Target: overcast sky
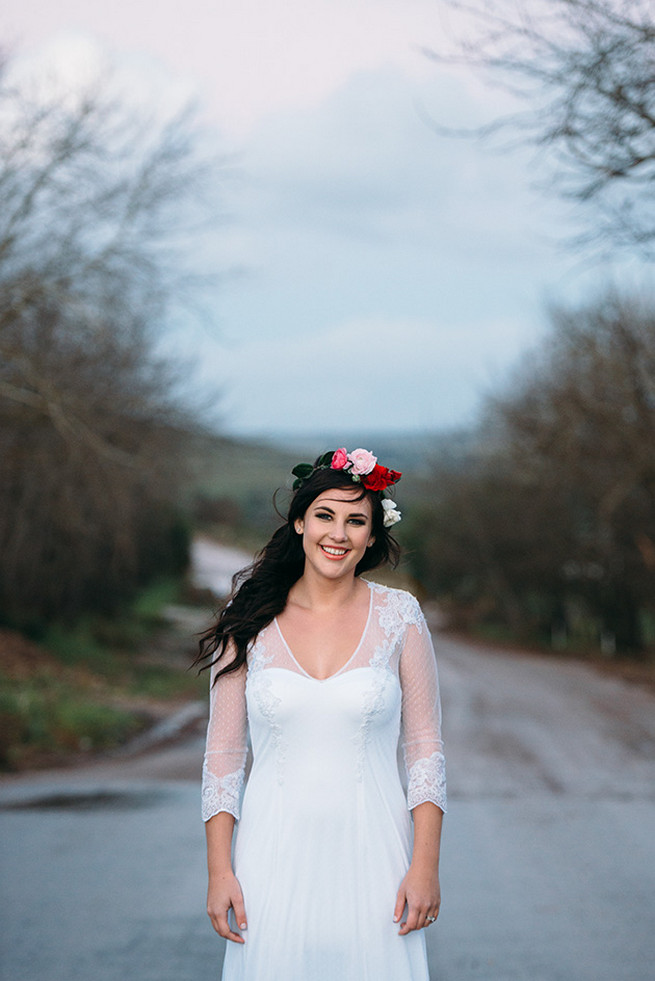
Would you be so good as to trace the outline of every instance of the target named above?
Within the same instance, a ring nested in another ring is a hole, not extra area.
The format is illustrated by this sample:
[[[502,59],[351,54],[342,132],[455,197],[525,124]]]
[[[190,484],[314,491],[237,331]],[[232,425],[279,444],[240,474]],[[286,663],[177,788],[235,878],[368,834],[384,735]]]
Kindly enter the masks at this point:
[[[526,151],[498,155],[480,143],[445,139],[426,126],[426,115],[446,124],[469,124],[490,119],[505,98],[466,72],[439,68],[419,51],[419,45],[439,45],[447,26],[438,0],[185,0],[138,0],[127,5],[111,0],[3,0],[2,37],[26,57],[53,57],[71,70],[108,52],[161,91],[198,97],[222,147],[236,154],[240,177],[224,186],[224,202],[232,222],[221,232],[216,267],[244,267],[245,274],[225,282],[212,301],[214,326],[185,327],[184,342],[201,356],[200,380],[216,382],[222,393],[220,408],[226,429],[238,435],[436,429],[465,424],[474,419],[481,397],[544,329],[544,301],[575,296],[608,273],[584,268],[557,244],[570,229],[559,201],[530,188],[536,163]]]

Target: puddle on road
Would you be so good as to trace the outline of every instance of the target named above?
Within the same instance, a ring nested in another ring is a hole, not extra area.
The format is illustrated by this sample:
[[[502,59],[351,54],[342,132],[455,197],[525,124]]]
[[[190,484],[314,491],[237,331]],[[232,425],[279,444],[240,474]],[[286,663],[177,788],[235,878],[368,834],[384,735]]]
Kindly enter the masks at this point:
[[[132,810],[146,808],[158,803],[166,796],[163,790],[111,790],[104,789],[96,791],[53,792],[20,800],[0,802],[0,809],[9,810],[54,810],[83,811]]]

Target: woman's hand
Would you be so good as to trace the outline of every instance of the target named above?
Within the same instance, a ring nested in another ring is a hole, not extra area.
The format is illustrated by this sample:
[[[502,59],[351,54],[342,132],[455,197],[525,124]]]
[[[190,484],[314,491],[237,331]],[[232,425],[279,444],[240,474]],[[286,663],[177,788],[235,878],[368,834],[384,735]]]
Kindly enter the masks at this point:
[[[213,927],[221,937],[239,943],[244,943],[244,938],[238,933],[231,929],[228,920],[228,911],[233,909],[236,922],[242,931],[247,929],[247,923],[243,898],[241,887],[234,873],[230,870],[216,875],[210,879],[207,902],[207,911]]]
[[[394,914],[394,922],[399,922],[406,906],[408,910],[406,919],[400,926],[399,935],[405,935],[412,931],[428,926],[437,918],[441,902],[438,870],[431,868],[417,868],[411,865],[398,890]]]

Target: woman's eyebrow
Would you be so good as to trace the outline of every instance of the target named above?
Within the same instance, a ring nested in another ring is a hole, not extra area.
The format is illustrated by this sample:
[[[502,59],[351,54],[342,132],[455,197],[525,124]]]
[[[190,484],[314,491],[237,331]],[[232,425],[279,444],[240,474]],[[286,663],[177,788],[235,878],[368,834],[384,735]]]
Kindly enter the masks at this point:
[[[335,513],[333,509],[326,505],[322,503],[316,506],[316,510],[325,510],[333,514]],[[364,512],[349,512],[348,517],[361,517],[365,518],[369,516]]]

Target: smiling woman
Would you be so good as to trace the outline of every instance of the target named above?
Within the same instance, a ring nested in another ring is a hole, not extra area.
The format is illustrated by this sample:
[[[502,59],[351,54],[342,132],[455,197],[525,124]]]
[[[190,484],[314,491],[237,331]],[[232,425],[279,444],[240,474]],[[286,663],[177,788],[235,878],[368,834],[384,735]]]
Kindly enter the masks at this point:
[[[202,640],[197,662],[211,670],[211,710],[203,775],[203,817],[206,822],[209,876],[208,913],[217,932],[228,940],[222,981],[259,981],[263,978],[323,981],[427,981],[428,973],[423,930],[437,919],[440,902],[438,873],[440,830],[446,800],[437,670],[429,633],[418,603],[410,594],[360,579],[362,573],[386,562],[397,563],[400,548],[388,530],[401,516],[386,491],[402,475],[379,465],[370,451],[338,449],[294,469],[294,493],[286,520],[251,567],[235,578],[231,600]],[[404,751],[409,786],[404,794],[396,761],[399,737]],[[241,801],[248,743],[252,746],[252,766]]]

